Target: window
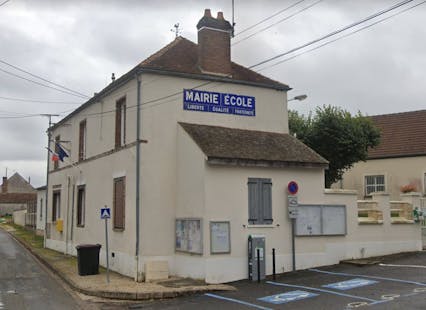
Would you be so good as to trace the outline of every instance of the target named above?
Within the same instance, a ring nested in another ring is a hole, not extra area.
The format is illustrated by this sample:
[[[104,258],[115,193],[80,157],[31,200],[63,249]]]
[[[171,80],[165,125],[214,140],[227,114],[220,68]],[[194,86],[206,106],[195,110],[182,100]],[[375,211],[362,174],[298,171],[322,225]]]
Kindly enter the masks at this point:
[[[84,160],[86,157],[86,131],[87,133],[86,126],[86,120],[84,120],[80,122],[79,131],[79,161]]]
[[[53,192],[52,203],[52,222],[56,222],[56,220],[60,218],[60,201],[61,195],[60,191],[55,191]]]
[[[57,155],[59,152],[59,145],[60,137],[59,135],[55,137],[55,145],[54,150]],[[54,169],[58,169],[59,167],[59,160],[55,160],[54,163]]]
[[[272,185],[271,179],[257,178],[248,178],[248,188],[249,220],[249,224],[272,224],[273,221],[272,216],[272,195],[271,191]]]
[[[43,216],[43,198],[40,198],[40,213],[39,211],[40,215],[40,220],[42,220]]]
[[[370,196],[372,192],[384,192],[385,190],[385,179],[384,175],[368,175],[370,176],[365,176],[365,194],[366,196]]]
[[[85,221],[85,201],[86,197],[85,196],[85,185],[82,185],[77,187],[77,226],[84,227]]]
[[[125,227],[125,177],[124,177],[114,179],[113,198],[113,229],[124,229]]]
[[[126,118],[126,98],[124,97],[117,101],[116,106],[116,116],[115,137],[115,148],[119,148],[125,144]]]

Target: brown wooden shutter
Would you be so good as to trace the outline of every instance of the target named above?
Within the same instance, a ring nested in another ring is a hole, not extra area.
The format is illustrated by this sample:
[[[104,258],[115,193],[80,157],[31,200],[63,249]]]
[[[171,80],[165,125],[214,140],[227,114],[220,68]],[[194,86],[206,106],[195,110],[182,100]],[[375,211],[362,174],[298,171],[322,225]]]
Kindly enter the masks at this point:
[[[59,135],[55,137],[55,141],[54,150],[57,155],[59,151],[59,147],[58,144],[60,140],[60,136]],[[58,169],[59,167],[59,161],[57,160],[55,161],[54,162],[54,169]]]
[[[86,134],[86,120],[84,120],[80,122],[79,133],[79,161],[84,160],[85,158],[85,148],[86,140],[85,142]]]
[[[121,177],[121,178],[114,179],[114,187],[113,208],[114,216],[113,220],[115,229],[124,229],[125,227],[125,177]]]
[[[115,148],[119,148],[121,145],[121,109],[121,103],[117,101],[116,106],[115,129]]]

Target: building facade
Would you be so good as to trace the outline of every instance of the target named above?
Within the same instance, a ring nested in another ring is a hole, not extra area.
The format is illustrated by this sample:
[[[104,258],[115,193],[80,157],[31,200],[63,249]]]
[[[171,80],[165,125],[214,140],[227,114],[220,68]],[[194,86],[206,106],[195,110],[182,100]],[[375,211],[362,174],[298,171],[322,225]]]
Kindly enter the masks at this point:
[[[366,162],[355,163],[354,167],[345,173],[341,182],[334,186],[345,188],[358,190],[358,199],[370,198],[372,193],[377,192],[383,192],[390,195],[391,200],[398,200],[401,194],[405,192],[416,192],[426,195],[426,124],[424,120],[426,117],[426,110],[371,116],[373,122],[381,131],[381,140],[380,144],[377,148],[369,150],[368,159]]]
[[[315,238],[299,237],[296,269],[335,263],[344,258],[361,256],[360,248],[377,255],[391,253],[404,242],[403,249],[416,250],[422,242],[414,237],[417,227],[399,227],[393,240],[385,240],[385,235],[374,233],[368,242],[363,239],[366,229],[373,232],[376,228],[359,228],[356,223],[356,195],[351,192],[324,192],[324,171],[328,162],[288,133],[287,96],[288,87],[232,62],[230,58],[230,40],[232,28],[220,12],[214,19],[208,9],[198,24],[198,44],[180,37],[136,66],[50,129],[52,150],[58,142],[69,155],[64,161],[49,165],[46,241],[47,247],[75,255],[75,246],[84,243],[105,243],[104,222],[100,217],[101,208],[110,208],[112,215],[109,224],[110,268],[140,281],[147,276],[151,262],[161,262],[169,274],[204,279],[212,284],[248,278],[247,239],[251,236],[262,235],[266,241],[265,255],[267,275],[273,270],[270,264],[272,248],[276,249],[278,272],[284,272],[292,269],[291,226],[287,208],[288,194],[286,188],[291,180],[299,183],[298,202],[307,205],[304,222],[299,225],[299,235],[314,234]],[[306,222],[316,217],[317,211],[332,224],[314,223]],[[332,230],[308,231],[311,227],[328,226]],[[105,250],[101,249],[101,264],[105,264]]]
[[[0,201],[0,217],[7,214],[11,215],[14,211],[27,209],[29,204],[34,204],[37,196],[36,191],[19,173],[14,173],[10,178],[3,177],[3,181],[1,186]]]

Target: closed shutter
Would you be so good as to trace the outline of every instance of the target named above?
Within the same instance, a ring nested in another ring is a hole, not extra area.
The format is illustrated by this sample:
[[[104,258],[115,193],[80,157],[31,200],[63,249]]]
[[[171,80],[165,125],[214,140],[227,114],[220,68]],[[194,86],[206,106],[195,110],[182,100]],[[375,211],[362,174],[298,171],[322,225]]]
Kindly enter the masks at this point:
[[[125,177],[120,178],[114,179],[114,196],[113,200],[114,218],[114,228],[117,229],[124,229],[125,225],[124,226],[125,220]]]
[[[80,122],[79,135],[79,160],[83,160],[85,157],[85,148],[86,140],[85,142],[86,134],[86,120],[84,120]]]
[[[116,115],[115,120],[116,124],[115,129],[115,147],[118,148],[121,146],[121,122],[122,118],[121,113],[122,111],[120,102],[117,102],[116,107]]]
[[[259,196],[258,183],[257,179],[255,179],[249,178],[248,183],[248,196],[249,214],[249,218],[248,220],[249,224],[257,224],[259,217],[258,207],[259,201]]]
[[[263,180],[261,184],[262,190],[262,224],[272,224],[273,219],[272,218],[272,200],[271,202],[272,195],[271,190],[272,184],[271,180],[267,179]]]

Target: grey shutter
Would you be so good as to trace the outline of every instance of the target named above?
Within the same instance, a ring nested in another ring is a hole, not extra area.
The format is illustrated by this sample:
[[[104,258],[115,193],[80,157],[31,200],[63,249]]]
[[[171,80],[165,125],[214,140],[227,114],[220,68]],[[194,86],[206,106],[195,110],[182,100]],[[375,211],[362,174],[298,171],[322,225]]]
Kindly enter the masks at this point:
[[[249,214],[249,218],[248,220],[249,224],[257,224],[259,219],[258,208],[259,196],[259,192],[258,179],[249,178],[248,183],[248,200]]]
[[[272,183],[270,179],[263,179],[261,184],[262,192],[261,210],[262,212],[262,221],[261,219],[262,224],[272,224],[273,221],[272,216],[272,203],[271,199],[272,193],[271,191]]]

